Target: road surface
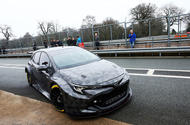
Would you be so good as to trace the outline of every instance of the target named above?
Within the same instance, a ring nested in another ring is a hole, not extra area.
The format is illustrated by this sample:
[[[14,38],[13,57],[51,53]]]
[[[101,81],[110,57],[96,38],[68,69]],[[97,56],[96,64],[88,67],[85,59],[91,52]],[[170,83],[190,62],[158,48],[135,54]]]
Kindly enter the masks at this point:
[[[104,117],[119,121],[124,122],[131,124],[144,125],[161,125],[165,124],[170,125],[190,125],[190,63],[190,59],[106,59],[116,63],[121,66],[125,67],[130,74],[131,78],[131,82],[130,85],[133,90],[133,97],[132,102],[120,109],[108,115],[102,116]],[[24,66],[27,64],[28,58],[12,58],[8,59],[0,59],[0,86],[1,90],[7,91],[19,95],[28,97],[45,102],[50,102],[42,96],[42,95],[32,88],[29,87],[27,83],[26,76],[24,72]]]

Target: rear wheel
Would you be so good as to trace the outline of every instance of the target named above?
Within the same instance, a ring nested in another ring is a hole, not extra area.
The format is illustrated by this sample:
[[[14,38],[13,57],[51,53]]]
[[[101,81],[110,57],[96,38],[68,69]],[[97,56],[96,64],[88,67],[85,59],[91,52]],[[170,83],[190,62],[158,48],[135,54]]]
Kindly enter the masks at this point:
[[[51,88],[51,100],[54,105],[54,106],[59,110],[57,111],[64,112],[64,101],[62,93],[60,91],[58,86],[57,85],[53,85]]]

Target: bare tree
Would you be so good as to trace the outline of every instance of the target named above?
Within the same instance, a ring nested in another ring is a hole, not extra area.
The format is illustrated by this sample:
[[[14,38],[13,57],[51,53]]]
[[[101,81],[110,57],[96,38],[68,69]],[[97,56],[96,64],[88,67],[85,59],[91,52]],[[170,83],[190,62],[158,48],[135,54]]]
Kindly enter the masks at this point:
[[[143,3],[136,6],[137,7],[132,8],[130,12],[132,16],[132,19],[135,20],[141,20],[155,17],[155,12],[157,8],[154,4],[149,4],[151,3],[147,4]]]
[[[50,29],[50,33],[53,34],[54,34],[61,31],[62,28],[60,24],[51,22],[52,27]]]
[[[92,41],[93,39],[92,33],[92,29],[91,29],[96,22],[95,17],[90,15],[88,15],[82,20],[82,24],[81,28],[85,30],[82,30],[83,36],[83,41]]]
[[[2,25],[1,27],[0,25],[0,32],[2,33],[6,40],[6,45],[8,48],[9,41],[11,36],[12,37],[13,36],[11,27],[6,25]]]
[[[48,41],[48,35],[52,30],[54,26],[52,22],[38,22],[38,25],[41,32],[44,38],[44,39]]]
[[[132,17],[133,22],[134,21],[138,21],[138,24],[134,25],[135,30],[138,31],[137,36],[139,37],[148,36],[148,34],[149,20],[147,19],[156,17],[156,12],[157,8],[156,5],[152,4],[149,3],[149,4],[142,3],[131,9],[130,13]],[[154,21],[151,20],[152,25],[153,23],[157,23],[158,22]]]
[[[50,23],[52,24],[52,27],[50,29],[49,33],[50,33],[52,38],[56,39],[60,39],[61,37],[61,30],[62,28],[60,24],[54,22]]]
[[[0,28],[1,32],[7,41],[9,41],[10,37],[12,37],[13,36],[11,27],[6,25],[2,25],[4,26],[0,26]]]
[[[90,15],[88,15],[83,19],[82,24],[82,28],[91,28],[96,22],[95,17]]]
[[[183,9],[178,7],[174,5],[168,4],[170,5],[167,5],[161,8],[161,11],[162,15],[167,16],[165,17],[167,25],[168,26],[173,26],[176,22],[177,24],[177,19],[178,19],[177,15],[183,14],[184,10]],[[170,15],[170,22],[168,22],[168,18]],[[168,28],[167,31],[168,33]],[[182,18],[181,20],[183,20]]]
[[[64,37],[72,36],[75,37],[79,34],[79,31],[78,30],[73,28],[68,27],[66,28],[62,28],[62,34],[64,34]]]
[[[101,40],[110,40],[111,38],[111,34],[110,34],[112,31],[112,39],[122,39],[122,38],[124,31],[124,27],[120,26],[118,21],[112,18],[109,17],[104,20],[103,21],[100,25],[99,23],[100,26],[103,25],[105,26],[99,29],[100,34],[99,35]]]

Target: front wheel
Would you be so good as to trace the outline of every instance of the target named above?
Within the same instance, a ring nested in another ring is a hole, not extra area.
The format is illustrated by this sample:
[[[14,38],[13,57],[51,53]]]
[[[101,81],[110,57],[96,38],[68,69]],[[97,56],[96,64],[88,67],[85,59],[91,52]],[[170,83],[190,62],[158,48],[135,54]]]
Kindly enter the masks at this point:
[[[63,112],[64,112],[64,101],[62,93],[60,91],[58,86],[57,85],[53,85],[51,88],[51,100],[53,104],[58,110],[58,111]]]

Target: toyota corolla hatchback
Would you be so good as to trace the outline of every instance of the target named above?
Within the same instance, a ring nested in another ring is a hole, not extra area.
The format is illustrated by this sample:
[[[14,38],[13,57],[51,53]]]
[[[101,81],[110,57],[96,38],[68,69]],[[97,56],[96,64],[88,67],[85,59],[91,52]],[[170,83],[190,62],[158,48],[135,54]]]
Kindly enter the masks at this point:
[[[94,54],[84,49],[77,47],[56,47],[54,48],[42,49],[34,52],[25,69],[29,85],[35,88],[51,101],[59,111],[64,112],[70,115],[75,116],[85,117],[94,116],[98,116],[112,111],[118,108],[124,104],[130,101],[132,95],[132,91],[129,85],[129,75],[125,69],[113,63],[100,58]]]

